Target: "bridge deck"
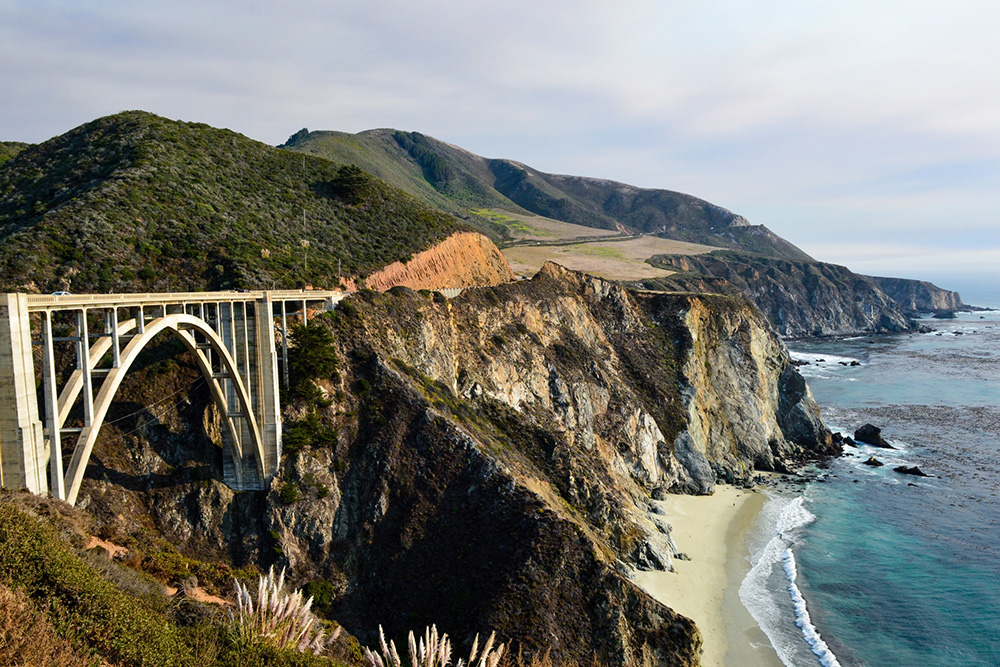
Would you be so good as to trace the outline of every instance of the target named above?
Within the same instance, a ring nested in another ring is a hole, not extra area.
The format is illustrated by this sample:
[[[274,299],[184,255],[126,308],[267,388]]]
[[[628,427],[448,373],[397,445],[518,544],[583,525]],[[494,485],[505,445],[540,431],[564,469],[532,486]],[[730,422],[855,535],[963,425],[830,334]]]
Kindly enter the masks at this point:
[[[90,294],[43,295],[39,294],[26,294],[28,312],[34,312],[54,309],[105,308],[155,305],[168,304],[166,305],[218,302],[247,302],[260,300],[268,296],[272,302],[291,301],[316,301],[342,298],[347,292],[336,290],[255,290],[249,291],[184,292],[162,293]]]

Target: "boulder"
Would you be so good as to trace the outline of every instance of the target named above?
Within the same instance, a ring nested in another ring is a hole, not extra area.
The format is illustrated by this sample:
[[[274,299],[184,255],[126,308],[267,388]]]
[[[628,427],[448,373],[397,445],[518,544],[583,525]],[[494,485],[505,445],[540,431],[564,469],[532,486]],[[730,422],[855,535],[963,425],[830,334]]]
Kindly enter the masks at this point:
[[[898,466],[892,469],[898,473],[917,476],[924,477],[928,477],[928,475],[922,471],[916,466],[909,467],[905,466]]]
[[[891,449],[895,449],[881,437],[881,429],[871,424],[866,424],[854,432],[854,439],[863,443],[882,448]]]
[[[875,467],[880,467],[885,464],[872,456],[864,462],[864,465]]]

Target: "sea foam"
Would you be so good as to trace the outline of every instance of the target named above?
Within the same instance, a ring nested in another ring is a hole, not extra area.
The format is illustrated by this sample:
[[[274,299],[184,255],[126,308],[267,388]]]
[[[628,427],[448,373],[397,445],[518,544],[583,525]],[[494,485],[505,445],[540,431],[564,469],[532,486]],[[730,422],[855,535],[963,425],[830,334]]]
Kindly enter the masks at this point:
[[[787,547],[784,551],[782,557],[782,565],[788,582],[788,591],[795,608],[796,624],[801,630],[803,637],[823,667],[840,667],[840,663],[820,635],[816,627],[812,624],[806,603],[797,584],[797,571],[795,559],[791,547]]]
[[[761,513],[760,521],[770,529],[756,545],[750,544],[751,568],[740,587],[740,599],[768,638],[779,658],[786,666],[800,665],[810,650],[822,667],[840,667],[839,661],[819,635],[809,616],[805,601],[797,585],[797,572],[792,546],[795,542],[796,531],[815,520],[815,516],[804,506],[804,497],[771,496]],[[783,582],[789,596],[779,595],[780,589],[775,585],[779,580]]]

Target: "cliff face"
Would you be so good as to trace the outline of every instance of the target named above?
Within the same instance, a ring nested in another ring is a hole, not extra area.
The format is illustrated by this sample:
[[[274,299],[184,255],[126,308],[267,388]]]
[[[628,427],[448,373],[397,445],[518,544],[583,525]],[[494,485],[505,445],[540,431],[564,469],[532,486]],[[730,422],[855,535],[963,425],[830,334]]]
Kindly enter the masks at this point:
[[[383,291],[396,286],[403,286],[413,289],[438,289],[496,285],[512,281],[515,277],[506,260],[498,248],[485,236],[472,232],[458,232],[429,249],[415,254],[406,262],[395,262],[372,274],[363,282],[368,288]]]
[[[655,266],[680,271],[677,275],[645,282],[644,286],[655,289],[712,289],[730,293],[740,293],[753,301],[781,335],[792,338],[821,335],[840,335],[864,332],[891,333],[911,330],[912,325],[897,303],[869,278],[853,273],[845,267],[826,263],[784,260],[725,252],[695,256],[660,256],[653,262]]]
[[[730,305],[725,297],[687,297],[688,303],[683,321],[689,333],[683,370],[687,411],[687,428],[674,443],[676,455],[693,450],[710,464],[716,477],[724,481],[743,481],[750,469],[785,470],[787,463],[799,460],[809,452],[822,451],[833,453],[817,407],[804,381],[789,361],[786,350],[770,329],[743,304]],[[697,490],[711,491],[710,487]]]
[[[717,479],[748,481],[754,468],[779,469],[792,461],[830,451],[829,435],[808,392],[779,341],[750,304],[734,297],[630,293],[620,286],[547,264],[533,280],[467,291],[453,301],[399,287],[383,294],[361,292],[315,322],[331,331],[338,372],[311,382],[322,400],[291,402],[285,413],[287,459],[269,494],[231,493],[216,482],[166,483],[174,457],[160,467],[134,434],[118,445],[134,451],[114,465],[143,461],[144,470],[129,474],[127,489],[109,479],[88,481],[83,494],[92,511],[126,521],[116,507],[129,507],[134,523],[152,523],[183,547],[207,553],[215,540],[219,557],[289,567],[298,582],[321,578],[334,584],[333,617],[369,643],[380,623],[392,637],[434,621],[461,642],[491,628],[531,652],[550,650],[554,659],[636,666],[695,665],[701,638],[691,622],[659,604],[627,580],[629,567],[669,568],[675,549],[669,534],[669,517],[657,515],[648,498],[672,492],[709,493]],[[213,429],[210,410],[189,416],[208,436]],[[111,463],[112,453],[102,449],[94,455]]]
[[[903,311],[909,315],[915,316],[921,313],[962,310],[968,308],[963,302],[959,293],[942,289],[929,282],[907,279],[876,277],[868,277],[896,302]]]

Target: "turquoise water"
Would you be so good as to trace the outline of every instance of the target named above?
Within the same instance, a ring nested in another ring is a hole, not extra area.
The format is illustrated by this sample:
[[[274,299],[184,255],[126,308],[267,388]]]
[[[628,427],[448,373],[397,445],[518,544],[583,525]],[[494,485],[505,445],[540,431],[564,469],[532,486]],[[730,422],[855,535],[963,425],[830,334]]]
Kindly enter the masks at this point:
[[[1000,665],[1000,371],[1000,313],[961,315],[958,321],[925,320],[935,333],[790,344],[794,357],[811,362],[801,369],[831,428],[849,434],[868,421],[882,428],[884,437],[899,449],[847,448],[846,456],[810,473],[813,481],[780,489],[767,504],[750,543],[754,566],[740,594],[787,665]],[[918,466],[933,477],[918,478],[896,474],[891,468],[901,464]],[[887,465],[875,469],[862,464],[871,455]],[[861,366],[843,365],[855,359]]]

